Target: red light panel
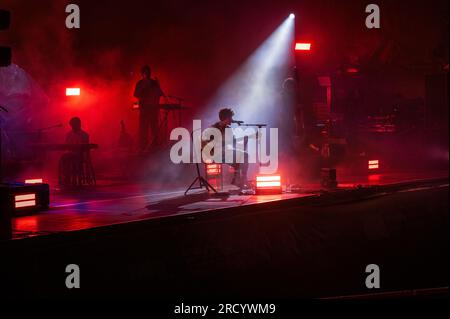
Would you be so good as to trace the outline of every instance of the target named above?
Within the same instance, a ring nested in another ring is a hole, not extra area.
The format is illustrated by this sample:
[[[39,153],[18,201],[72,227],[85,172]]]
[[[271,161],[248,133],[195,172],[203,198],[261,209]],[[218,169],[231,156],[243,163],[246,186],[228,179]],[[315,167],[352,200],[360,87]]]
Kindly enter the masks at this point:
[[[33,194],[29,194],[15,195],[15,208],[19,208],[30,207],[36,206],[36,194],[32,193]]]
[[[282,188],[281,185],[281,176],[279,175],[258,175],[260,176],[256,176],[256,192],[259,193],[266,193],[277,194],[281,193]]]
[[[24,201],[16,202],[15,204],[15,208],[17,208],[32,207],[36,206],[36,202],[35,200],[32,200],[28,201]]]
[[[37,197],[36,196],[33,192],[32,194],[28,194],[18,195],[15,196],[15,200],[16,202],[20,201],[33,200]]]
[[[379,160],[369,160],[368,163],[368,169],[371,170],[375,169],[379,169]]]
[[[216,175],[220,175],[221,173],[221,165],[219,164],[206,164],[206,169],[207,175],[211,176]]]
[[[295,46],[295,50],[298,51],[310,51],[311,49],[311,43],[296,43]]]
[[[80,96],[80,88],[66,88],[66,96]]]
[[[25,180],[25,184],[39,184],[43,183],[43,179],[41,178],[37,179],[27,179]]]

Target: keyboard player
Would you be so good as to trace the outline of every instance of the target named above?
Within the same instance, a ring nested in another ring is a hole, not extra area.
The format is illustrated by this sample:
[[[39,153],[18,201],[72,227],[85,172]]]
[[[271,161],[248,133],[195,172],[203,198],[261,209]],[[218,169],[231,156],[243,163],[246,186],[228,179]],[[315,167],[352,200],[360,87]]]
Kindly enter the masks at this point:
[[[81,122],[80,118],[76,117],[73,117],[69,122],[70,127],[71,125],[71,129],[66,135],[66,143],[69,144],[85,144],[89,143],[89,134],[84,131],[81,126]]]
[[[63,154],[60,160],[59,167],[59,176],[60,184],[67,185],[72,185],[74,186],[83,184],[86,179],[84,163],[89,162],[90,164],[89,151],[83,148],[77,149],[75,148]],[[89,144],[89,134],[84,131],[81,126],[81,120],[77,117],[73,117],[69,122],[71,129],[66,135],[66,144],[72,145]]]

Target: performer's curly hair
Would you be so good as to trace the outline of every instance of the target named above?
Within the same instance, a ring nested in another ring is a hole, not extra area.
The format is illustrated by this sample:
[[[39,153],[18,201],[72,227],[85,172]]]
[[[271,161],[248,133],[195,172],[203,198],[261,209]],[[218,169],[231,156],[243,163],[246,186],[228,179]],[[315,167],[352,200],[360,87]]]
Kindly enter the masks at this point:
[[[81,121],[79,117],[72,117],[69,122],[69,125],[72,126],[81,126]]]
[[[234,113],[232,109],[230,108],[222,108],[219,112],[219,119],[222,121],[228,118],[232,118],[234,115]]]

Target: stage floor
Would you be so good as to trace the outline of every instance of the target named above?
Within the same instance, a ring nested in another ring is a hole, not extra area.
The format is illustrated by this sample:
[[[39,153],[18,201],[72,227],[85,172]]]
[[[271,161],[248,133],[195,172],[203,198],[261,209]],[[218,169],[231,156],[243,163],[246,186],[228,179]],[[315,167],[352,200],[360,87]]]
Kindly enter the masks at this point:
[[[192,192],[188,196],[184,196],[184,188],[174,188],[170,190],[160,190],[157,186],[143,183],[110,183],[101,181],[97,187],[74,191],[62,191],[55,188],[51,189],[51,204],[49,210],[32,215],[15,217],[12,221],[13,239],[19,239],[55,233],[73,231],[147,219],[162,218],[183,214],[196,213],[207,213],[218,209],[248,205],[256,205],[273,201],[280,201],[292,198],[319,196],[320,190],[320,184],[300,184],[300,190],[295,193],[286,192],[280,195],[244,195],[232,194],[226,197],[212,197],[203,191]],[[439,172],[418,172],[388,173],[360,176],[339,176],[339,190],[346,189],[352,189],[357,186],[384,185],[427,179],[448,177],[448,172],[437,171]]]

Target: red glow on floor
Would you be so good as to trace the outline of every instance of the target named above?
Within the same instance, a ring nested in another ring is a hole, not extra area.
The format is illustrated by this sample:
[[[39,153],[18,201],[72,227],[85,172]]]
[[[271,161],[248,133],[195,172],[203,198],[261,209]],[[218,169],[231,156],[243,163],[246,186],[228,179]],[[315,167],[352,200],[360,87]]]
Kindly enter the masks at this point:
[[[355,74],[359,72],[360,71],[356,68],[348,68],[347,67],[346,72],[350,74]]]
[[[24,230],[39,231],[39,225],[38,220],[39,222],[39,216],[33,215],[31,216],[23,216],[13,219],[13,226],[20,231]]]

